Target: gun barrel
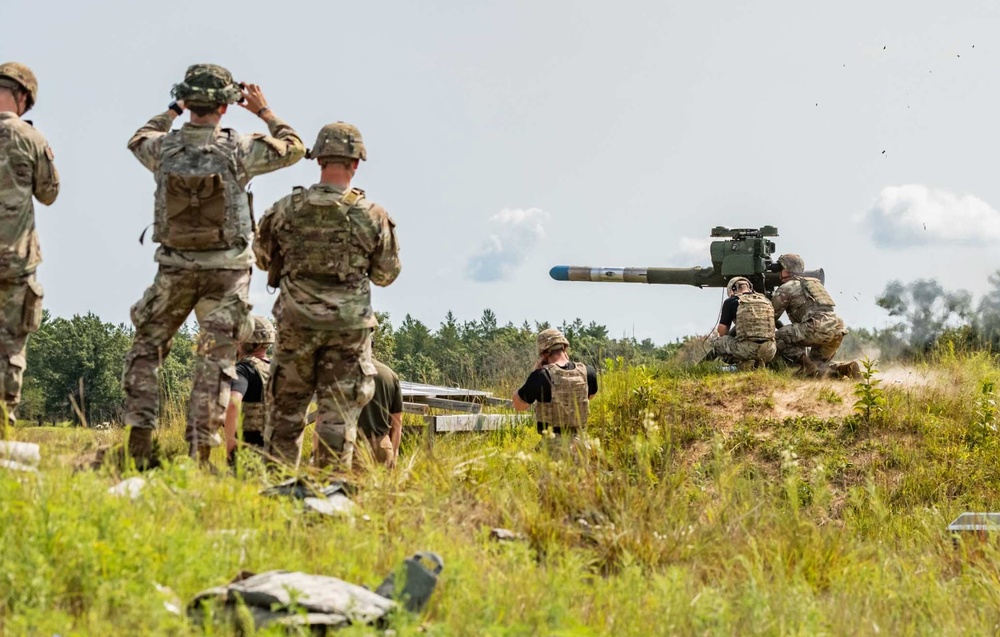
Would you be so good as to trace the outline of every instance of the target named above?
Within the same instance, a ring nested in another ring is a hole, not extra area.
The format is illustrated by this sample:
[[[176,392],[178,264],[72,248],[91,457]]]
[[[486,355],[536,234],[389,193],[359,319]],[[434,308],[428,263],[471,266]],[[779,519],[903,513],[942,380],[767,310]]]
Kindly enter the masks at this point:
[[[724,278],[716,274],[713,268],[696,267],[692,268],[598,267],[582,266],[556,266],[550,269],[550,277],[558,281],[613,282],[688,285],[699,287],[722,287],[726,284]]]
[[[560,281],[639,283],[674,285],[689,285],[701,288],[706,287],[725,287],[729,279],[737,274],[725,275],[719,274],[711,267],[675,268],[613,267],[568,266],[561,265],[550,269],[550,278]],[[781,284],[779,272],[767,272],[759,275],[747,275],[759,290],[769,292]],[[825,283],[825,271],[821,268],[817,270],[805,272],[804,276],[814,277]],[[763,277],[763,290],[759,288]]]

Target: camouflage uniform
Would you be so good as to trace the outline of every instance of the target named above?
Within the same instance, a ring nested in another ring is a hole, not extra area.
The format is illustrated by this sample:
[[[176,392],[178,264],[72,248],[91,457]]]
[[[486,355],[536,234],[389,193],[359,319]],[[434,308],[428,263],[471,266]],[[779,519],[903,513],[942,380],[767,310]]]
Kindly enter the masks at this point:
[[[23,374],[26,364],[25,354],[28,336],[38,329],[42,316],[43,289],[35,278],[35,271],[42,259],[35,225],[33,196],[44,205],[53,204],[59,192],[59,178],[53,162],[53,154],[42,134],[15,112],[0,112],[0,397],[11,419],[20,401]],[[0,64],[0,86],[28,92],[27,110],[33,104],[37,95],[37,82],[28,68],[16,63]]]
[[[844,323],[833,311],[835,304],[823,285],[818,279],[796,275],[803,269],[795,267],[792,278],[776,289],[772,295],[772,303],[776,319],[786,312],[791,323],[778,329],[776,334],[777,352],[790,362],[799,363],[808,374],[820,374],[826,372],[830,361],[838,350],[846,332]],[[792,261],[797,266],[801,260],[795,255],[790,255],[799,261]]]
[[[270,412],[265,439],[269,453],[290,463],[296,462],[307,409],[314,391],[318,402],[316,466],[326,467],[339,458],[339,468],[350,470],[360,410],[373,396],[375,368],[371,359],[371,331],[377,324],[370,302],[370,283],[387,287],[401,272],[393,221],[382,207],[366,199],[359,189],[344,190],[332,184],[319,183],[307,189],[299,188],[273,205],[262,218],[254,249],[258,266],[269,271],[269,280],[279,285],[280,293],[274,309],[277,325],[277,337],[268,389]],[[360,134],[354,126],[338,123],[324,127],[309,155],[318,159],[335,158],[365,159],[366,154]]]
[[[154,241],[160,243],[155,258],[160,267],[153,283],[130,311],[136,337],[125,362],[123,384],[126,395],[125,423],[137,429],[152,430],[157,426],[158,403],[157,367],[171,349],[173,337],[193,309],[199,324],[198,355],[187,416],[186,441],[201,453],[221,443],[216,432],[223,423],[234,372],[237,339],[248,336],[253,328],[249,315],[248,290],[253,259],[251,247],[253,222],[249,199],[244,189],[251,178],[294,164],[305,154],[304,145],[295,131],[276,116],[267,121],[271,135],[239,135],[230,129],[186,123],[178,130],[170,131],[174,116],[170,110],[151,119],[131,137],[127,147],[157,178]],[[175,95],[191,103],[208,93],[209,104],[234,103],[240,94],[227,70],[210,65],[196,65],[188,69],[185,85],[175,86]],[[199,176],[197,162],[210,154],[226,165],[219,175]],[[219,81],[219,86],[198,93],[198,81]],[[177,92],[179,86],[191,89],[187,94]],[[179,219],[188,224],[178,231]]]
[[[709,341],[708,357],[716,356],[731,364],[736,364],[743,368],[752,368],[756,365],[762,366],[773,359],[776,353],[774,316],[771,302],[763,295],[752,291],[752,283],[743,277],[736,277],[730,281],[728,286],[739,301],[734,324],[736,330]],[[736,292],[744,281],[750,291],[740,294]]]

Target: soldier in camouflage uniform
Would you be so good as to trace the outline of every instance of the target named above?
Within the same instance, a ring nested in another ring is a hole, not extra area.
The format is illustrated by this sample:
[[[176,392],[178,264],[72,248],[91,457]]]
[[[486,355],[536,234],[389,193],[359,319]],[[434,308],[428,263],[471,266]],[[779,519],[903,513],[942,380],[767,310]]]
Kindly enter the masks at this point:
[[[262,218],[254,249],[258,266],[268,271],[268,282],[281,288],[274,310],[277,323],[277,338],[268,390],[271,411],[265,436],[268,453],[294,465],[298,461],[300,437],[311,396],[316,392],[318,405],[316,429],[319,440],[313,462],[320,467],[351,468],[360,410],[373,396],[375,368],[371,359],[371,333],[377,322],[370,303],[370,283],[387,287],[401,272],[394,223],[382,207],[365,198],[364,192],[350,186],[360,160],[366,160],[366,150],[357,127],[341,122],[324,126],[308,156],[317,160],[321,169],[320,182],[307,189],[299,187],[273,205]]]
[[[152,433],[157,424],[158,402],[157,367],[170,351],[174,334],[194,309],[199,324],[198,355],[187,416],[186,438],[192,455],[206,463],[212,447],[222,443],[218,435],[228,405],[238,338],[252,332],[247,296],[253,259],[251,247],[254,225],[250,198],[244,188],[252,178],[293,164],[304,156],[305,148],[297,133],[273,113],[257,85],[237,85],[227,69],[206,64],[190,66],[183,81],[171,90],[175,100],[164,113],[156,116],[134,134],[127,145],[139,161],[156,176],[154,241],[160,244],[155,256],[159,269],[153,283],[130,311],[136,335],[125,363],[123,384],[126,395],[125,423],[131,427],[128,449],[139,465],[147,464],[151,453]],[[266,122],[271,134],[241,135],[219,124],[229,105],[237,102]],[[191,121],[171,132],[172,121],[186,108],[191,111]]]
[[[20,402],[23,373],[26,365],[25,354],[28,336],[38,329],[42,316],[43,289],[35,277],[35,271],[42,259],[35,225],[33,197],[45,205],[52,205],[59,193],[59,178],[53,162],[53,154],[44,137],[27,121],[20,119],[36,102],[38,87],[36,77],[28,67],[16,62],[0,63],[0,397],[8,418],[14,421],[14,411]]]
[[[757,366],[763,366],[774,358],[776,353],[774,316],[771,302],[762,294],[754,292],[751,282],[746,277],[734,277],[727,285],[728,298],[724,303],[716,333],[716,337],[709,341],[707,358],[718,357],[730,364],[736,364],[740,370],[750,370]],[[735,322],[734,332],[730,330]]]
[[[225,427],[227,456],[231,465],[235,463],[235,452],[239,442],[249,446],[263,450],[264,446],[264,433],[267,413],[266,388],[270,372],[270,360],[268,356],[268,349],[275,340],[275,331],[271,322],[263,316],[253,315],[254,331],[248,339],[240,343],[238,347],[239,360],[235,366],[236,378],[232,381],[229,404],[226,413]],[[238,439],[237,432],[241,411],[243,416],[242,423],[242,434]]]
[[[512,399],[515,410],[524,412],[534,403],[536,415],[538,433],[551,436],[554,441],[572,441],[578,439],[585,431],[588,419],[589,401],[598,391],[597,370],[585,364],[571,361],[568,355],[569,341],[559,329],[549,328],[540,332],[537,337],[537,350],[539,357],[534,369],[520,388],[514,392]]]
[[[791,363],[798,365],[800,372],[807,376],[817,377],[830,376],[856,376],[861,371],[857,363],[831,364],[831,360],[836,353],[846,333],[845,324],[834,312],[835,303],[819,279],[803,276],[805,266],[802,258],[795,254],[784,254],[777,259],[782,268],[781,275],[782,285],[772,293],[772,304],[776,321],[786,311],[792,324],[780,327],[776,333],[777,353]]]

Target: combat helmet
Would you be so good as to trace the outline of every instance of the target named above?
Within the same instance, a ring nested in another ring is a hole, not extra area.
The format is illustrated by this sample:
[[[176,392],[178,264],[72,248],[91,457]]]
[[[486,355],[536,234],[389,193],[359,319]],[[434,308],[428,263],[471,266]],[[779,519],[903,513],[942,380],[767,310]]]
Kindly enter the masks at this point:
[[[565,336],[560,330],[553,328],[549,328],[540,332],[537,337],[537,351],[540,356],[550,350],[561,345],[568,348],[570,343]]]
[[[740,275],[735,277],[731,278],[727,284],[727,289],[731,294],[735,294],[739,284],[742,282],[745,282],[752,292],[753,289],[753,285],[749,279]]]
[[[783,269],[794,275],[800,275],[804,273],[805,269],[804,259],[796,254],[791,253],[787,254],[784,254],[778,257],[777,262],[781,265]]]
[[[326,125],[320,130],[314,145],[307,153],[307,158],[314,159],[329,157],[341,157],[367,160],[366,148],[358,128],[350,123],[338,122]]]
[[[252,317],[254,328],[252,333],[247,342],[257,344],[271,344],[275,342],[275,330],[270,320],[262,316],[254,314]]]
[[[170,93],[176,100],[183,100],[186,104],[204,106],[210,106],[237,103],[242,97],[242,92],[239,85],[234,82],[232,75],[228,70],[221,66],[212,64],[196,64],[189,67],[182,82],[173,86]]]
[[[12,87],[11,83],[17,87],[27,92],[27,98],[25,112],[32,108],[37,99],[38,87],[37,78],[30,68],[23,64],[16,62],[7,62],[0,64],[0,86]]]

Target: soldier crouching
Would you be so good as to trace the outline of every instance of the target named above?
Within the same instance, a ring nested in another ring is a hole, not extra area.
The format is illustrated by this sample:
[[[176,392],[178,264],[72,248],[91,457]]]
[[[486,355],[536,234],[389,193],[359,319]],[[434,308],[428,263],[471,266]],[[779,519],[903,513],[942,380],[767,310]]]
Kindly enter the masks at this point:
[[[735,364],[741,370],[750,370],[758,366],[762,367],[772,360],[776,353],[774,316],[772,304],[764,295],[754,292],[751,282],[746,277],[734,277],[727,285],[728,298],[723,304],[719,324],[716,328],[715,337],[708,342],[706,358],[720,358],[730,364]]]
[[[782,266],[781,277],[782,285],[773,292],[772,299],[775,320],[786,312],[791,324],[777,328],[776,341],[778,354],[790,363],[798,365],[799,372],[810,377],[838,376],[855,377],[860,376],[860,366],[854,361],[839,364],[831,362],[838,350],[847,332],[843,320],[834,313],[835,303],[819,279],[804,276],[804,260],[796,254],[780,255],[777,261]]]
[[[515,411],[525,411],[534,403],[538,433],[549,438],[560,449],[579,441],[585,433],[589,414],[589,401],[598,391],[597,373],[595,369],[587,365],[571,361],[568,355],[569,341],[559,329],[549,328],[540,332],[537,337],[537,350],[539,357],[534,369],[521,387],[511,396]]]

